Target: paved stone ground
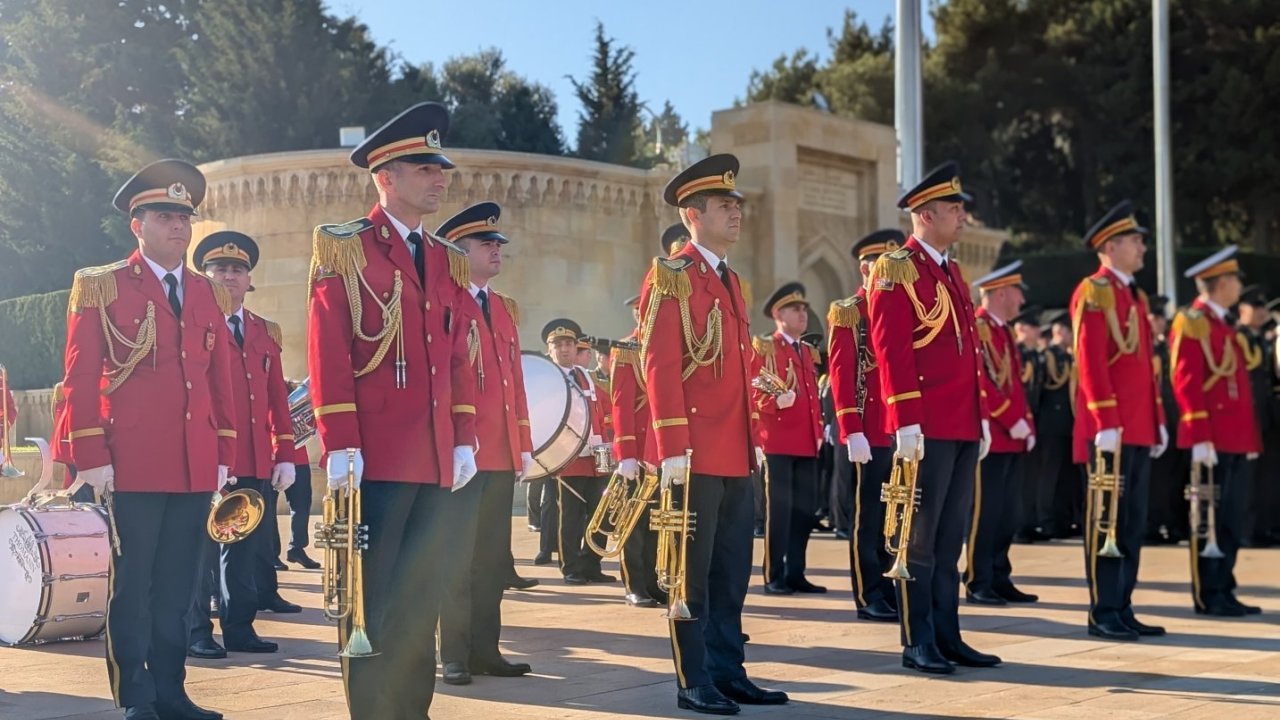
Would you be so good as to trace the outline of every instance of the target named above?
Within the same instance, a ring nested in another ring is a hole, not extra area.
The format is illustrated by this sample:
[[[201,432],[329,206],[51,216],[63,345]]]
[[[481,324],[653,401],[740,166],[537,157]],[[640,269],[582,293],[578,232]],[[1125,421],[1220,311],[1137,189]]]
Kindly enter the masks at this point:
[[[1000,653],[1006,663],[999,670],[960,670],[948,678],[928,677],[900,668],[897,626],[856,621],[851,599],[846,545],[827,536],[816,536],[810,547],[811,579],[832,588],[827,596],[765,597],[756,576],[746,608],[749,672],[762,685],[788,690],[794,702],[782,708],[744,708],[743,716],[808,720],[816,718],[1224,718],[1280,718],[1280,583],[1276,570],[1280,551],[1246,549],[1240,558],[1241,598],[1264,607],[1265,615],[1247,619],[1209,620],[1190,611],[1186,548],[1147,549],[1136,600],[1142,619],[1168,625],[1170,636],[1131,644],[1096,643],[1085,634],[1081,551],[1078,542],[1015,546],[1014,561],[1021,586],[1042,596],[1040,604],[1013,608],[961,607],[967,640],[978,649]],[[676,709],[666,624],[657,611],[627,608],[617,586],[566,587],[551,568],[530,566],[536,538],[516,522],[515,550],[521,572],[544,582],[532,591],[506,595],[503,651],[512,658],[531,662],[536,674],[520,679],[477,678],[473,685],[456,689],[439,683],[431,715],[437,720],[642,717],[663,719],[694,716]],[[281,641],[282,651],[274,656],[233,655],[225,661],[188,663],[188,690],[194,699],[237,720],[335,720],[346,717],[335,655],[335,632],[318,611],[318,571],[282,573],[282,595],[308,608],[299,616],[264,616],[257,624],[260,635]],[[108,697],[101,640],[24,649],[0,649],[0,719],[18,720],[119,718]]]

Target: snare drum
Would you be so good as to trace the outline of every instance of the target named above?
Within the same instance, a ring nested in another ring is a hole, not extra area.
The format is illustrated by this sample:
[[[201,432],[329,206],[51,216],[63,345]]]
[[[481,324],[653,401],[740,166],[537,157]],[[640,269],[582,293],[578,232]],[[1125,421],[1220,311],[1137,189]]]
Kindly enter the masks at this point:
[[[21,504],[0,507],[0,644],[19,645],[93,638],[105,632],[110,546],[105,512],[98,505],[64,504],[43,507]]]
[[[583,453],[591,431],[590,404],[587,397],[555,363],[545,356],[531,351],[523,351],[521,358],[530,424],[534,464],[527,477],[533,479],[548,477],[559,471]]]

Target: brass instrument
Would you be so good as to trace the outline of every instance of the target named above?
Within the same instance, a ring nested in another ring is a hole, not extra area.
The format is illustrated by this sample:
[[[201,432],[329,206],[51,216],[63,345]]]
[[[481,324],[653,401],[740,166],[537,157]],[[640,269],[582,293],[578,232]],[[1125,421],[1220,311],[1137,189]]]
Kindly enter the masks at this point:
[[[679,510],[674,507],[674,483],[669,481],[661,491],[659,508],[651,516],[650,529],[658,533],[657,559],[657,584],[670,595],[666,618],[681,621],[694,620],[687,603],[687,555],[688,543],[696,525],[696,513],[689,511],[691,477],[692,473],[692,449],[685,452],[686,466],[683,485],[683,497]]]
[[[751,382],[752,387],[762,392],[769,394],[775,398],[787,392],[786,382],[776,374],[762,367],[758,374]]]
[[[613,458],[611,446],[608,443],[591,446],[589,450],[594,460],[594,469],[597,474],[602,475],[609,474],[613,472],[617,465]]]
[[[1095,547],[1100,538],[1103,546],[1097,550],[1098,557],[1115,558],[1124,557],[1117,544],[1119,502],[1123,487],[1120,458],[1122,446],[1118,437],[1113,466],[1108,470],[1103,450],[1095,449],[1095,461],[1088,478],[1088,498],[1091,521],[1090,526],[1086,531],[1093,534]]]
[[[909,550],[914,515],[921,498],[921,491],[917,484],[919,465],[918,457],[900,457],[895,455],[889,481],[881,485],[881,501],[885,503],[886,514],[883,533],[886,551],[895,557],[893,565],[883,575],[894,580],[911,581],[915,579],[908,570]]]
[[[1208,559],[1219,559],[1226,557],[1218,545],[1216,531],[1216,511],[1219,498],[1219,489],[1214,479],[1212,467],[1201,463],[1192,463],[1190,482],[1184,490],[1184,496],[1189,502],[1190,528],[1196,537],[1204,541],[1204,545],[1198,556]]]
[[[257,490],[245,488],[229,492],[221,491],[214,494],[213,504],[207,519],[206,528],[209,535],[214,541],[223,544],[233,544],[246,538],[261,522],[267,510],[264,498]]]
[[[316,421],[309,392],[309,378],[304,378],[290,391],[288,397],[290,414],[295,446],[300,446],[316,433]]]
[[[10,420],[8,410],[8,395],[10,390],[8,380],[7,370],[4,365],[0,363],[0,434],[3,438],[3,443],[0,447],[0,477],[11,478],[21,477],[26,474],[14,465],[12,456]]]
[[[315,545],[324,551],[322,575],[322,609],[326,618],[340,622],[350,618],[353,626],[347,643],[338,656],[350,658],[368,657],[380,654],[374,651],[367,633],[363,595],[363,552],[368,549],[368,526],[362,523],[361,510],[361,492],[355,483],[355,451],[348,449],[347,486],[329,492],[324,499],[322,521],[315,524]]]
[[[652,501],[652,497],[659,484],[657,476],[640,470],[641,476],[637,479],[634,491],[630,490],[630,482],[614,471],[588,524],[585,536],[586,543],[592,550],[605,559],[616,557],[620,554],[627,539],[634,530]],[[593,537],[597,532],[609,536],[604,547],[599,546]]]

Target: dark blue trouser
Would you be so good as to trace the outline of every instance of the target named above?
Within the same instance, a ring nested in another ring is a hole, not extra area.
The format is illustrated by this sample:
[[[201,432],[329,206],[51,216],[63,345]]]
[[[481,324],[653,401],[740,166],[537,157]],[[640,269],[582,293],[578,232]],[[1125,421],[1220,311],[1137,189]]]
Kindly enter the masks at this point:
[[[968,591],[1008,589],[1012,586],[1009,553],[1013,537],[1022,525],[1021,500],[1025,480],[1022,470],[1024,453],[990,453],[981,463],[981,471],[975,482],[965,581]]]
[[[106,657],[113,698],[118,706],[128,707],[184,698],[185,661],[188,643],[187,618],[199,564],[198,559],[209,506],[210,493],[117,492],[112,500],[114,520],[119,536],[120,555],[111,552],[106,637]]]
[[[270,544],[274,526],[270,521],[274,516],[275,491],[271,491],[269,480],[240,476],[231,490],[252,489],[262,494],[266,503],[266,515],[261,523],[245,538],[238,542],[220,545],[220,570],[219,617],[225,644],[243,644],[255,635],[253,623],[266,589],[259,587],[266,576],[262,567],[270,552]],[[268,566],[272,578],[275,570]],[[274,597],[274,590],[270,590],[270,596]]]
[[[685,688],[746,677],[741,617],[751,571],[753,543],[752,534],[754,493],[748,477],[719,477],[694,474],[691,479],[690,508],[696,516],[692,538],[687,544],[686,575],[688,606],[695,620],[685,621],[669,620],[678,685]],[[681,507],[684,488],[673,485],[677,507]]]
[[[604,490],[605,478],[591,476],[587,477],[561,477],[559,482],[549,478],[548,483],[555,483],[559,493],[556,505],[558,512],[556,525],[558,532],[557,546],[562,574],[567,575],[574,574],[588,577],[600,574],[602,558],[585,543],[585,532],[589,522],[598,505]],[[594,539],[597,544],[603,546],[605,539],[604,534],[596,533]]]
[[[1115,521],[1117,545],[1123,557],[1117,558],[1099,557],[1097,552],[1106,538],[1094,532],[1092,527],[1095,513],[1105,510],[1104,517],[1109,513],[1109,508],[1095,508],[1091,492],[1086,497],[1086,513],[1084,531],[1084,543],[1086,578],[1090,589],[1090,619],[1096,622],[1115,619],[1120,616],[1132,617],[1131,599],[1137,578],[1143,539],[1146,531],[1149,495],[1148,487],[1151,465],[1150,448],[1124,445],[1121,452],[1122,489],[1118,504],[1119,511]],[[1106,462],[1113,463],[1113,454],[1104,454]],[[1091,459],[1094,454],[1092,444],[1089,451]]]
[[[763,560],[764,583],[782,582],[791,586],[805,579],[807,545],[814,526],[818,500],[817,458],[777,454],[766,455],[768,472],[765,479],[766,511],[765,532],[765,552]]]
[[[307,464],[295,464],[295,481],[285,492],[285,498],[290,511],[290,537],[288,550],[305,549],[309,545],[310,515],[313,492],[311,485],[311,466]],[[277,520],[272,518],[271,544],[271,555],[272,559],[280,557],[281,549]]]
[[[882,575],[891,566],[893,558],[886,552],[883,534],[885,507],[881,499],[881,485],[889,481],[892,464],[893,449],[888,447],[882,448],[872,447],[872,461],[854,467],[852,527],[850,534],[850,561],[856,607],[862,608],[880,598],[896,604],[893,582]]]
[[[446,590],[440,613],[440,654],[442,663],[459,662],[469,665],[491,662],[498,658],[501,626],[500,605],[510,571],[511,516],[515,479],[514,470],[502,471],[481,471],[463,488],[450,496],[451,512],[463,516],[467,520],[455,542],[457,568]]]
[[[274,564],[279,557],[279,538],[278,513],[279,492],[272,487],[269,479],[263,479],[258,487],[264,499],[266,514],[260,527],[255,531],[255,535],[261,534],[261,539],[256,545],[256,553],[252,556],[257,559],[252,562],[258,609],[264,609],[272,603],[278,595],[278,577]]]
[[[199,543],[198,562],[194,591],[188,615],[189,643],[194,644],[201,640],[211,640],[214,627],[211,610],[211,599],[221,595],[221,581],[220,546],[205,532]]]
[[[1243,534],[1250,502],[1248,461],[1245,454],[1219,453],[1216,467],[1208,469],[1217,488],[1218,500],[1216,504],[1215,527],[1216,541],[1224,557],[1219,559],[1204,558],[1199,555],[1206,541],[1198,537],[1193,527],[1189,543],[1192,569],[1192,586],[1193,600],[1197,608],[1204,610],[1208,605],[1222,603],[1234,596],[1235,582],[1234,569]]]

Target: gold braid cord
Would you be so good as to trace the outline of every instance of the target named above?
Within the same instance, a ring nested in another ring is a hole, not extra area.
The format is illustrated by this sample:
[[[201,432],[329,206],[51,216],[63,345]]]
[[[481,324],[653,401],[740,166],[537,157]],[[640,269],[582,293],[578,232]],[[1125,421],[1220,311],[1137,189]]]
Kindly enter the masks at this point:
[[[372,226],[366,218],[342,225],[323,225],[316,228],[313,237],[313,251],[309,287],[309,294],[315,281],[336,275],[342,278],[350,307],[353,337],[361,341],[377,343],[378,347],[367,365],[354,373],[355,378],[365,375],[377,368],[388,352],[393,341],[397,346],[397,362],[403,362],[403,315],[401,305],[403,282],[399,269],[395,271],[392,293],[385,304],[380,300],[378,295],[368,284],[361,272],[367,264],[359,232]],[[367,335],[362,331],[363,303],[362,286],[381,313],[382,329],[373,335]]]
[[[977,327],[980,340],[983,344],[988,361],[988,373],[997,387],[1006,391],[1010,390],[1011,372],[1011,357],[1008,347],[998,354],[993,340],[991,327],[984,319],[978,318]]]
[[[647,396],[645,380],[641,372],[641,357],[639,351],[627,349],[614,348],[612,352],[613,374],[610,382],[616,381],[616,375],[620,367],[630,367],[638,390],[634,410],[638,411],[647,403]]]
[[[1246,369],[1250,371],[1256,370],[1262,363],[1263,352],[1261,347],[1254,348],[1247,337],[1241,332],[1237,332],[1236,338],[1246,362]]]
[[[118,292],[114,272],[128,264],[126,260],[111,265],[81,269],[76,273],[69,299],[69,311],[78,314],[85,308],[96,308],[107,348],[108,362],[113,369],[104,371],[109,383],[102,393],[110,394],[122,385],[145,356],[154,351],[156,344],[155,308],[152,302],[147,302],[145,319],[140,323],[136,336],[130,339],[111,323],[107,315],[107,307],[118,298]],[[128,355],[122,362],[115,353],[117,342],[129,350]]]
[[[687,380],[697,368],[710,366],[723,358],[723,313],[720,308],[718,299],[708,315],[706,332],[700,338],[695,335],[689,305],[692,288],[691,280],[685,271],[692,262],[686,258],[673,259],[654,258],[649,307],[641,329],[641,339],[642,349],[648,347],[661,303],[669,298],[678,302],[685,352],[684,356],[689,360],[682,370],[682,380]],[[717,376],[723,369],[716,367]]]
[[[1202,386],[1203,391],[1207,391],[1224,378],[1233,379],[1238,367],[1238,357],[1235,351],[1235,343],[1229,341],[1224,343],[1221,361],[1216,360],[1211,347],[1211,328],[1209,318],[1202,312],[1193,308],[1177,313],[1171,330],[1177,339],[1171,352],[1171,362],[1176,363],[1183,339],[1197,341],[1204,355],[1208,376]]]
[[[481,348],[481,339],[477,320],[473,319],[470,324],[466,339],[466,343],[468,351],[468,363],[475,368],[478,387],[482,392],[484,389],[484,369]]]
[[[1071,367],[1070,363],[1060,369],[1058,365],[1055,353],[1050,350],[1045,352],[1045,359],[1047,375],[1046,389],[1055,390],[1062,388],[1069,381],[1071,373]]]
[[[1127,334],[1121,330],[1119,318],[1116,309],[1115,291],[1108,279],[1090,277],[1082,281],[1079,304],[1072,313],[1073,325],[1073,339],[1078,354],[1079,330],[1084,311],[1099,311],[1103,312],[1109,332],[1118,349],[1117,353],[1109,359],[1108,364],[1113,364],[1122,356],[1134,353],[1139,346],[1140,334],[1137,305],[1132,306],[1126,320]]]

